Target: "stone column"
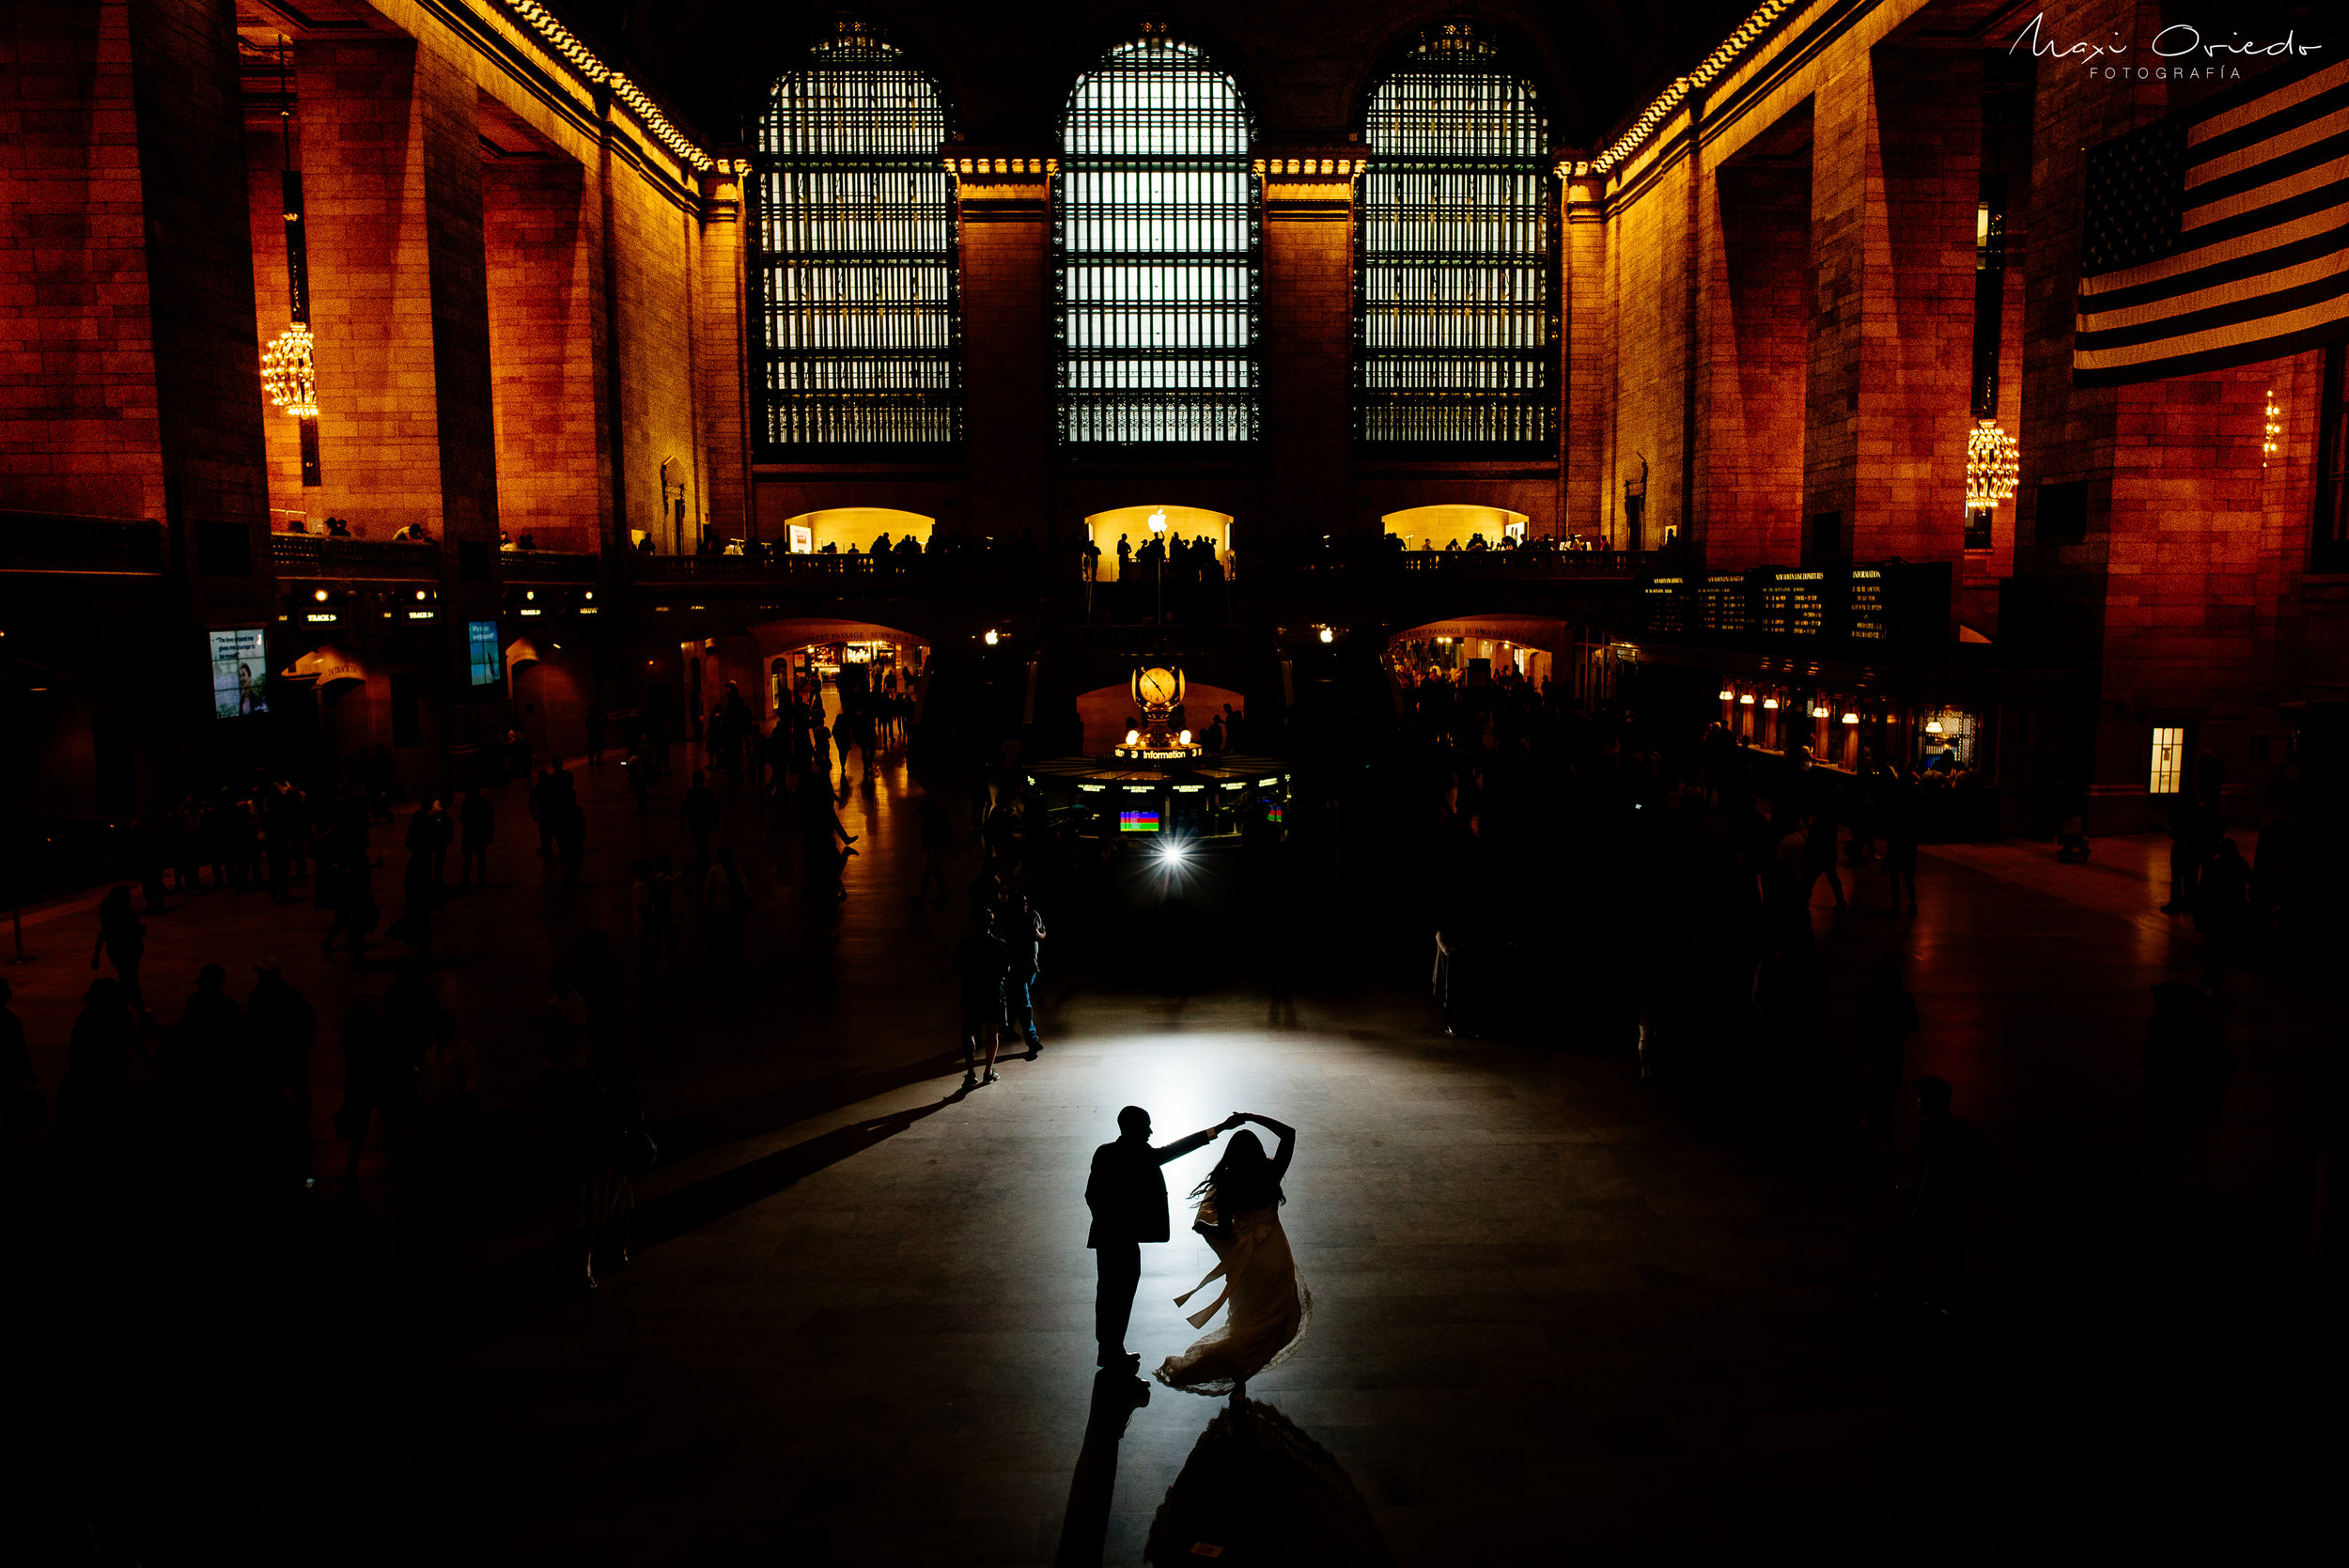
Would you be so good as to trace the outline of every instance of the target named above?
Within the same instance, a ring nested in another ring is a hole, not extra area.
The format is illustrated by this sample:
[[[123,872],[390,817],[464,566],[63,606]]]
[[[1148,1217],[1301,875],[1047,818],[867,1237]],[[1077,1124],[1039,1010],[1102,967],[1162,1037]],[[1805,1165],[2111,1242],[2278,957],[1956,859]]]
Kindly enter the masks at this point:
[[[1324,535],[1376,538],[1378,519],[1346,508],[1351,397],[1354,186],[1366,163],[1360,146],[1260,147],[1254,167],[1263,186],[1260,365],[1263,379],[1261,435],[1268,481],[1268,515],[1246,520],[1246,543],[1309,549]]]
[[[716,170],[704,177],[701,222],[701,382],[699,397],[707,453],[705,468],[710,512],[722,535],[756,538],[755,490],[751,473],[752,432],[749,399],[750,342],[745,313],[746,251],[743,186],[750,169],[746,161],[721,160]]]
[[[483,166],[484,220],[501,527],[518,538],[528,532],[538,549],[592,551],[598,548],[610,501],[597,346],[599,303],[583,168],[568,156],[497,158]]]
[[[295,50],[303,138],[323,476],[317,506],[352,520],[363,537],[384,539],[403,524],[423,522],[453,551],[458,540],[494,541],[497,517],[488,296],[475,89],[468,73],[408,39],[319,41],[304,39]]]
[[[1558,527],[1562,536],[1601,536],[1605,526],[1605,457],[1613,324],[1608,305],[1607,239],[1602,179],[1590,174],[1587,163],[1562,163],[1558,170],[1562,187],[1563,272],[1561,380],[1562,463]]]
[[[947,159],[957,180],[964,372],[963,443],[968,499],[959,527],[972,535],[1044,539],[1056,527],[1048,511],[1055,427],[1047,313],[1050,293],[1050,183],[1058,161],[1034,153],[954,147]]]

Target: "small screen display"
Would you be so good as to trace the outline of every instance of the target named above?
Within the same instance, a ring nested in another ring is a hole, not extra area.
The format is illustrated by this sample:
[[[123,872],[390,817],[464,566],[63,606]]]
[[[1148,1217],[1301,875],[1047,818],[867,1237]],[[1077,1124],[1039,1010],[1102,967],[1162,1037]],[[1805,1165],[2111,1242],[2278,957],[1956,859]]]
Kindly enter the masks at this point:
[[[1120,832],[1135,832],[1155,833],[1160,830],[1160,815],[1156,810],[1120,810]]]
[[[267,712],[266,688],[267,669],[263,632],[259,629],[211,630],[209,635],[216,718],[232,719]]]
[[[494,621],[469,621],[468,626],[468,643],[471,683],[475,686],[494,685],[501,681],[503,659],[498,622]]]

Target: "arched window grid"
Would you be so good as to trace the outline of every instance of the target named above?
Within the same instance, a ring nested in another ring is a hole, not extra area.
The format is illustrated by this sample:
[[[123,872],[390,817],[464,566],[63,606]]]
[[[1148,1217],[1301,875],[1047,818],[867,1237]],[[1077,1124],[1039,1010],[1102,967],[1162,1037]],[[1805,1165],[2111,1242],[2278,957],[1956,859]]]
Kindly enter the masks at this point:
[[[1548,448],[1556,441],[1556,219],[1546,117],[1533,87],[1510,70],[1496,44],[1455,23],[1428,34],[1373,91],[1364,123],[1368,155],[1358,204],[1354,415],[1357,440],[1381,448]]]
[[[960,439],[961,384],[954,190],[940,153],[950,126],[937,85],[891,44],[863,23],[846,22],[775,82],[757,129],[754,152],[762,448],[769,452],[941,446]]]
[[[1069,445],[1249,442],[1258,432],[1257,316],[1261,224],[1257,185],[1249,162],[1252,130],[1237,85],[1198,48],[1158,33],[1118,45],[1072,91],[1065,116],[1053,225],[1059,433]]]

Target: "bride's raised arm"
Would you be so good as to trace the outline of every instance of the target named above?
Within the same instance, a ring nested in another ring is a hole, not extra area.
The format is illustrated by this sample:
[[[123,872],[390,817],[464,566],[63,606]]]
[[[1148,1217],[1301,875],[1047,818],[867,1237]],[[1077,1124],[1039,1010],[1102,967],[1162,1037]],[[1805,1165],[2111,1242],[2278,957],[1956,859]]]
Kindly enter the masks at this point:
[[[1206,1145],[1221,1132],[1238,1125],[1239,1117],[1236,1115],[1209,1128],[1205,1128],[1166,1144],[1154,1147],[1151,1151],[1159,1164],[1164,1164]]]
[[[1280,1144],[1271,1160],[1273,1178],[1277,1183],[1287,1170],[1294,1153],[1297,1134],[1293,1127],[1277,1120],[1256,1113],[1242,1113],[1244,1119],[1254,1122],[1275,1134]]]

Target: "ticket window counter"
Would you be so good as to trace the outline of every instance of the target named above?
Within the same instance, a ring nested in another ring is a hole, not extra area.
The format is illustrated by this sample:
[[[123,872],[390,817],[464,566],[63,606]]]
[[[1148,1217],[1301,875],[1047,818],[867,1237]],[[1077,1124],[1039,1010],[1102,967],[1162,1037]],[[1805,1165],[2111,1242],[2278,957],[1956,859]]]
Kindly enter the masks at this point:
[[[1948,775],[1974,771],[1979,766],[1978,749],[1979,717],[1967,709],[1938,708],[1921,711],[1916,724],[1914,767],[1920,773]]]

